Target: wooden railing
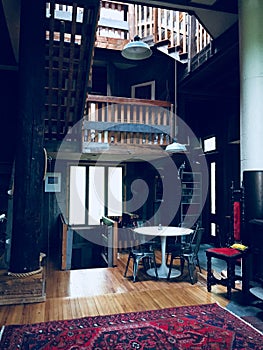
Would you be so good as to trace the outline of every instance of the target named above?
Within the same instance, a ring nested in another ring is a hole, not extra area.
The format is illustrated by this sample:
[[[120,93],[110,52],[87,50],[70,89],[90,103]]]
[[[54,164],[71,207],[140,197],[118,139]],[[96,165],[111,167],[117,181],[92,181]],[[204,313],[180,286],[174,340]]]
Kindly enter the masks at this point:
[[[180,52],[185,53],[189,51],[189,39],[191,35],[194,39],[194,47],[190,49],[195,53],[197,53],[205,47],[211,41],[211,37],[197,19],[185,12],[156,8],[140,5],[135,5],[135,13],[136,33],[142,38],[153,37],[154,44],[155,43],[161,42],[169,39],[171,47],[180,47]]]
[[[96,47],[118,50],[122,50],[124,45],[129,42],[130,38],[130,30],[128,18],[129,6],[128,4],[111,1],[102,0],[101,5],[100,16],[97,28],[97,36],[95,44]]]
[[[71,267],[72,246],[73,233],[68,223],[63,215],[64,214],[60,214],[58,219],[59,221],[59,232],[61,245],[60,250],[60,266],[61,270],[69,270]]]
[[[169,143],[174,136],[175,124],[175,118],[172,112],[173,106],[170,102],[164,101],[127,98],[110,96],[88,95],[83,126],[83,142],[110,143],[143,144],[152,144],[165,145]]]
[[[204,28],[196,18],[186,12],[170,10],[142,5],[138,5],[119,3],[112,1],[103,0],[101,3],[101,13],[100,20],[98,24],[97,33],[96,47],[101,47],[110,49],[121,50],[128,41],[133,39],[135,35],[139,35],[142,39],[146,39],[154,44],[160,43],[164,41],[169,40],[171,48],[180,48],[180,53],[185,53],[189,52],[189,38],[192,37],[191,57],[197,53],[210,43],[211,38]],[[111,18],[110,22],[107,18]]]
[[[107,230],[104,235],[104,243],[105,241],[103,256],[107,260],[108,264],[108,266],[117,266],[118,256],[118,222],[114,221],[107,217],[103,216],[101,222],[102,220],[102,224],[107,226]]]
[[[112,267],[117,265],[117,256],[118,252],[117,248],[118,244],[118,226],[117,222],[105,217],[102,218],[102,225],[92,225],[82,226],[78,227],[69,225],[66,220],[62,214],[60,214],[58,220],[59,220],[60,238],[61,243],[60,252],[60,266],[61,270],[70,270],[72,266],[72,253],[74,249],[78,249],[85,248],[88,242],[94,243],[101,247],[100,252],[101,255],[108,267]],[[74,235],[77,235],[79,237],[78,241],[74,243]],[[94,235],[96,235],[96,240],[94,240]]]

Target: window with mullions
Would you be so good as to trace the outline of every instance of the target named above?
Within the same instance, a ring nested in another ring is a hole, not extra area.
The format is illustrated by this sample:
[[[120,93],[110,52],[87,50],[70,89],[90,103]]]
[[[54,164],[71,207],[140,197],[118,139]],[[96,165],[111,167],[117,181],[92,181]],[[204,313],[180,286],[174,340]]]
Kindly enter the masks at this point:
[[[70,166],[69,207],[69,223],[72,225],[100,225],[100,220],[104,215],[115,216],[121,216],[123,211],[123,200],[122,185],[123,169],[122,167],[90,166]]]
[[[123,211],[122,192],[122,167],[113,167],[93,166],[89,166],[89,193],[88,216],[88,225],[99,224],[102,216],[106,214],[109,216],[121,216]]]

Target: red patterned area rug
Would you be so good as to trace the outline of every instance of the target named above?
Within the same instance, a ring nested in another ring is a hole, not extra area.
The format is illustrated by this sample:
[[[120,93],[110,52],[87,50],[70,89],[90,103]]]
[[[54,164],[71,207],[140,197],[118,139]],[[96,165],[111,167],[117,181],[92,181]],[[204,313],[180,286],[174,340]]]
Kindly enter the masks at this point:
[[[206,304],[204,305],[177,307],[157,310],[100,316],[61,321],[55,321],[26,325],[11,325],[3,327],[0,345],[0,349],[21,349],[33,350],[40,349],[69,349],[73,350],[94,349],[122,350],[127,349],[145,349],[149,350],[162,349],[166,350],[173,349],[209,349],[213,350],[226,349],[263,349],[263,334],[225,309],[216,304]]]

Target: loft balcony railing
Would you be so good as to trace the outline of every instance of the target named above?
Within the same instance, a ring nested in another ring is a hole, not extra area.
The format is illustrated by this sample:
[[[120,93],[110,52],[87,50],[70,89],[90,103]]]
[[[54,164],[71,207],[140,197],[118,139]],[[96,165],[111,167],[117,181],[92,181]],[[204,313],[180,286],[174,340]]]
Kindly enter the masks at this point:
[[[126,43],[136,35],[154,44],[159,44],[163,42],[169,41],[169,47],[180,51],[181,55],[187,55],[191,51],[192,57],[199,52],[211,42],[211,36],[207,33],[205,29],[195,17],[185,12],[170,10],[142,5],[138,5],[119,3],[112,1],[102,0],[101,5],[100,18],[98,24],[97,31],[96,46],[110,49],[121,50]],[[191,38],[191,49],[189,48],[190,36]]]
[[[141,5],[135,5],[126,3],[107,0],[101,0],[100,15],[97,28],[97,36],[95,45],[98,47],[121,50],[124,45],[136,35],[138,35],[142,38],[151,38],[155,44],[169,39],[171,47],[180,47],[182,53],[188,52],[188,43],[190,35],[194,37],[195,46],[194,50],[196,54],[211,42],[211,37],[197,19],[185,12],[171,10]],[[72,21],[73,6],[61,4],[54,4],[54,14],[55,18],[68,21]],[[76,12],[76,20],[77,24],[82,23],[84,11],[82,7],[77,7]],[[46,9],[47,18],[51,14],[50,9],[51,5],[47,2]],[[75,38],[79,45],[82,37],[78,36]],[[65,40],[70,41],[70,35],[65,34]],[[55,35],[60,36],[59,31]]]
[[[174,136],[175,122],[175,117],[173,113],[173,105],[169,102],[165,101],[140,99],[108,96],[92,95],[88,95],[86,103],[85,117],[83,123],[83,153],[90,152],[90,147],[103,146],[107,147],[111,144],[164,145],[169,144]]]

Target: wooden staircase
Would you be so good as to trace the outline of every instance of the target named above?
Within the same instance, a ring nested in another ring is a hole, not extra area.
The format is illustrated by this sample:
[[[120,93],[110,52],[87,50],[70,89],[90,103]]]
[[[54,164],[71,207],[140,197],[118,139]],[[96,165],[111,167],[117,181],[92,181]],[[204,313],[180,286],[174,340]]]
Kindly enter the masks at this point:
[[[52,0],[47,8],[46,15],[46,48],[45,71],[46,75],[45,98],[45,140],[61,140],[73,126],[83,117],[86,95],[88,89],[89,75],[93,53],[97,25],[100,6],[100,0],[93,0],[80,2],[69,5],[64,5],[68,2],[59,3]]]

